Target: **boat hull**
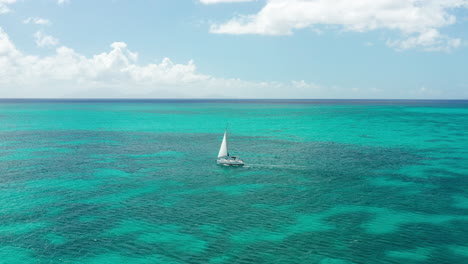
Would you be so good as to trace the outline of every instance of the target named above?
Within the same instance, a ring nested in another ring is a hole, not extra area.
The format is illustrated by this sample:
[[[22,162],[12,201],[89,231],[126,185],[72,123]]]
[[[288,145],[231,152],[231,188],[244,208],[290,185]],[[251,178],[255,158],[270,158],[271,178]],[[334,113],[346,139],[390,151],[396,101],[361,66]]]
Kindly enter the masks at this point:
[[[217,164],[219,165],[230,166],[243,166],[244,164],[244,162],[242,160],[238,159],[232,159],[220,158],[217,160]]]

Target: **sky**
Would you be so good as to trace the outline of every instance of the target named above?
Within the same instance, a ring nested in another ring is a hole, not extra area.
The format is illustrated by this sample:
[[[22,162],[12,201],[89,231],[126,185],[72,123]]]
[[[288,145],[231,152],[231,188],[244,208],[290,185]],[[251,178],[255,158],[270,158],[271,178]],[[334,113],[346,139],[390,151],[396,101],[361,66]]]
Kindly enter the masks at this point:
[[[357,99],[468,99],[468,0],[169,0],[146,0],[142,1],[116,0],[0,0],[0,98],[240,98]]]

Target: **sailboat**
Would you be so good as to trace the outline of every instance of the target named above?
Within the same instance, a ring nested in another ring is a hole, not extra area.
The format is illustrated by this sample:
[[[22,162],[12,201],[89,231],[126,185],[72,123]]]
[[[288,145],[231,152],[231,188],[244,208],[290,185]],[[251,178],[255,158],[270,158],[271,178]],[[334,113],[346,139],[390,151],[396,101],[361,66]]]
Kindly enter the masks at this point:
[[[228,153],[227,135],[228,129],[226,128],[219,152],[217,160],[217,164],[221,165],[230,166],[243,166],[244,162],[238,157],[234,156],[230,156],[229,151]]]

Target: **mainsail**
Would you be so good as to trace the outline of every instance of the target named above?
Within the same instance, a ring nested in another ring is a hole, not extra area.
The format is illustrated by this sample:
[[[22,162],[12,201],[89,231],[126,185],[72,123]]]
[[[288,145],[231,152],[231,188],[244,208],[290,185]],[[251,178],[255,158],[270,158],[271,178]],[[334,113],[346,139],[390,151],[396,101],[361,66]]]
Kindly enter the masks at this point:
[[[219,152],[218,157],[218,158],[223,157],[229,156],[227,146],[227,129],[224,134],[224,135]]]

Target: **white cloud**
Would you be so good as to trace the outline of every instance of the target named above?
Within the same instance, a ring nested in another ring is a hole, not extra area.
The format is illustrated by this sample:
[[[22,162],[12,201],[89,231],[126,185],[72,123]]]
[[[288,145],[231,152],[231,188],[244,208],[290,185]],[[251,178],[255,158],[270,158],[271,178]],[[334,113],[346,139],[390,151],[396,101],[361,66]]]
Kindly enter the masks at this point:
[[[348,0],[268,0],[265,6],[256,14],[238,16],[225,23],[212,25],[210,31],[219,34],[249,34],[272,35],[291,35],[296,30],[326,25],[337,26],[346,31],[363,32],[381,29],[386,29],[399,32],[407,39],[391,43],[392,46],[402,49],[417,47],[422,47],[427,50],[446,50],[456,47],[458,40],[440,34],[439,29],[456,23],[456,17],[453,10],[457,8],[468,8],[468,0],[356,0],[352,1]]]
[[[203,4],[210,4],[227,3],[233,3],[246,2],[250,2],[255,0],[198,0]]]
[[[29,24],[46,25],[51,25],[51,22],[47,19],[42,18],[38,17],[30,17],[24,20],[23,21],[24,24]]]
[[[49,35],[44,34],[42,31],[37,31],[34,35],[36,45],[40,47],[52,47],[58,45],[59,41],[55,38]]]
[[[441,35],[438,31],[434,29],[430,29],[429,31],[423,32],[416,36],[410,37],[406,39],[402,40],[391,41],[387,41],[387,45],[394,47],[398,50],[404,50],[416,47],[420,47],[427,51],[442,51],[449,52],[454,49],[458,48],[461,44],[461,39],[457,38],[452,38],[445,36]]]
[[[0,0],[0,14],[4,14],[9,12],[11,11],[8,6],[8,5],[13,4],[18,0]]]
[[[69,1],[71,0],[57,0],[57,3],[60,5],[67,3],[71,2]]]

